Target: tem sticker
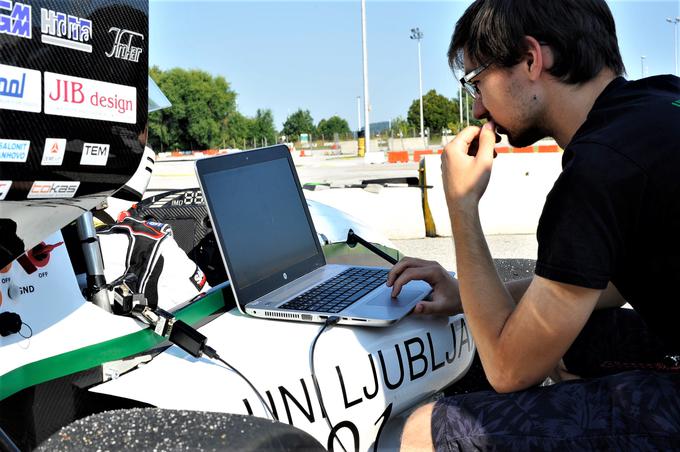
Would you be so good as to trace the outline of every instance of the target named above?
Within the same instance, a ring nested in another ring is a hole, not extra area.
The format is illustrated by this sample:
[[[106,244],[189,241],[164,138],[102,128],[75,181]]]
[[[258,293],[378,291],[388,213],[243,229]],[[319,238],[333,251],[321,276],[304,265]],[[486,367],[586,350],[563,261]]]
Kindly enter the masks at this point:
[[[66,147],[66,139],[48,138],[45,141],[43,157],[41,163],[44,166],[58,166],[62,164],[65,153]]]
[[[84,143],[80,161],[80,165],[106,166],[110,150],[110,144]]]
[[[20,140],[0,139],[0,162],[19,162],[21,163],[26,162],[30,146],[30,141],[24,140]]]

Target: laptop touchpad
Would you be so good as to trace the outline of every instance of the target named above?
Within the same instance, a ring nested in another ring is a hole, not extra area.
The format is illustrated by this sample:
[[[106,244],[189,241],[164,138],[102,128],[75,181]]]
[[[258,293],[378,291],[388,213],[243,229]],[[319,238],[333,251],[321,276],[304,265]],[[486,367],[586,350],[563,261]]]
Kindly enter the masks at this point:
[[[391,290],[382,291],[366,303],[367,306],[377,306],[400,307],[412,304],[415,299],[419,296],[420,291],[416,289],[411,289],[404,287],[397,298],[391,297]]]

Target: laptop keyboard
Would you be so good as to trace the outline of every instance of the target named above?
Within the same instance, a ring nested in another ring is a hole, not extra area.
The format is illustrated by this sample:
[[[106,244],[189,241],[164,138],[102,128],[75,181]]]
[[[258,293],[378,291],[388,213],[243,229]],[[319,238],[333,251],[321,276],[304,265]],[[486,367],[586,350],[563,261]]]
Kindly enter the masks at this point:
[[[389,270],[360,268],[349,268],[320,285],[315,287],[284,304],[279,308],[304,311],[313,311],[333,313],[337,313],[343,310],[373,290],[385,283]]]

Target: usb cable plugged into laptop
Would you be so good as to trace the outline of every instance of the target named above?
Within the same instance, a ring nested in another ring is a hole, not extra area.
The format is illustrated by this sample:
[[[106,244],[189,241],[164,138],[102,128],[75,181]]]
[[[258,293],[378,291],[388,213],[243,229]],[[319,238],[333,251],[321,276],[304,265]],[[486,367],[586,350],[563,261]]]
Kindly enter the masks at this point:
[[[114,313],[128,315],[150,326],[157,335],[167,338],[170,342],[178,346],[194,357],[199,358],[203,355],[220,362],[239,376],[249,385],[265,408],[272,420],[276,419],[271,409],[254,385],[237,369],[219,356],[215,349],[207,345],[207,337],[185,322],[176,318],[173,314],[156,307],[149,307],[143,294],[133,293],[124,281],[114,288]]]
[[[340,320],[340,316],[330,316],[320,328],[312,342],[310,349],[309,360],[312,379],[314,387],[322,412],[322,417],[324,417],[331,432],[333,432],[334,428],[324,404],[322,395],[316,375],[314,362],[315,350],[317,342],[322,333],[327,330],[327,328],[331,327],[337,324]],[[339,443],[344,452],[348,452],[338,437],[335,437]]]

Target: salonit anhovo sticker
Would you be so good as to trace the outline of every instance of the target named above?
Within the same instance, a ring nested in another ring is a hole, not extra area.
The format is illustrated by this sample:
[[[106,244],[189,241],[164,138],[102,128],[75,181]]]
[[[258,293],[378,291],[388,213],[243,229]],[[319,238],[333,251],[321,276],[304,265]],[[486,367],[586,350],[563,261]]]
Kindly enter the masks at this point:
[[[28,199],[51,198],[70,198],[74,197],[81,182],[61,181],[35,181],[32,186],[27,196]]]
[[[0,109],[21,111],[39,113],[41,112],[41,73],[38,71],[19,67],[0,64]]]
[[[66,149],[66,139],[60,138],[46,138],[41,164],[44,166],[58,166],[62,164]]]
[[[44,72],[44,88],[45,92],[44,103],[45,114],[116,122],[132,124],[136,123],[137,103],[137,92],[136,87],[121,85],[83,78],[48,72]]]
[[[0,200],[4,200],[11,187],[12,183],[12,181],[6,180],[0,180]]]
[[[110,144],[84,143],[80,161],[80,165],[106,166],[110,151]]]
[[[14,162],[21,163],[26,162],[30,147],[30,141],[24,140],[0,139],[0,162]]]

